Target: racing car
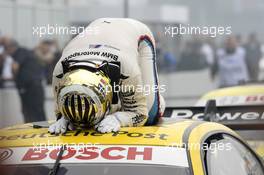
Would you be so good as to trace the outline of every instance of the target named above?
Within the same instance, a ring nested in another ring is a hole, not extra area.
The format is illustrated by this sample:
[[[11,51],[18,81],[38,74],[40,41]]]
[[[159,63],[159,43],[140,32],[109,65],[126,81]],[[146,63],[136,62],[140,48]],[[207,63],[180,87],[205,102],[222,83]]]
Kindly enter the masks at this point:
[[[229,122],[231,128],[237,131],[251,146],[253,148],[264,158],[264,126],[263,122],[264,118],[264,81],[254,81],[252,82],[242,82],[236,86],[218,89],[209,92],[205,94],[200,98],[196,104],[196,106],[205,106],[208,100],[215,100],[217,106],[229,106],[229,109],[231,109],[231,113],[227,111],[227,113],[222,113],[222,121],[225,125]]]
[[[44,174],[57,175],[90,175],[94,174],[115,175],[121,174],[132,175],[136,174],[169,175],[232,175],[236,174],[243,175],[264,175],[264,167],[261,159],[241,137],[235,132],[229,128],[223,125],[212,121],[216,119],[214,101],[209,101],[202,114],[197,113],[201,118],[200,120],[188,119],[183,110],[181,114],[177,108],[170,108],[166,109],[165,115],[158,125],[154,126],[134,127],[126,127],[117,132],[104,134],[91,130],[80,130],[70,131],[61,135],[52,135],[47,132],[48,122],[31,123],[9,127],[0,130],[0,170],[1,174],[10,175],[40,175]],[[227,109],[218,108],[220,112]]]
[[[243,105],[264,105],[264,82],[257,82],[249,83],[251,82],[246,83],[235,86],[217,89],[209,92],[204,95],[200,98],[196,104],[196,106],[205,106],[207,101],[212,99],[216,100],[216,105],[218,106],[222,106]]]

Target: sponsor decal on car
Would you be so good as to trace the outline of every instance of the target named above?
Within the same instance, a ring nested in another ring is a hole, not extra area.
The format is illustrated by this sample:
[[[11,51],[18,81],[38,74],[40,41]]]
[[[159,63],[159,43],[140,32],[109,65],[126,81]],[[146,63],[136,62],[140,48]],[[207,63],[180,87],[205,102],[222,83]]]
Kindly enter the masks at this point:
[[[7,148],[3,148],[2,150],[1,148],[0,155],[0,163],[7,160],[8,159],[13,155],[13,151],[11,149]]]
[[[264,123],[264,109],[262,105],[253,105],[251,106],[220,106],[216,108],[215,114],[217,117],[219,121],[239,121],[237,122],[245,121],[250,122],[248,121],[260,122]],[[205,109],[205,107],[172,107],[165,110],[164,117],[176,118],[187,119],[203,120],[205,115],[204,113]]]
[[[264,95],[262,94],[260,94],[258,95],[237,96],[229,96],[213,97],[210,99],[215,99],[216,101],[217,106],[235,105],[255,105],[264,104]],[[208,99],[202,99],[197,102],[196,106],[204,106],[206,103]]]
[[[68,146],[64,152],[62,156],[61,163],[124,163],[147,164],[170,165],[175,166],[188,167],[188,163],[186,151],[184,148],[174,147],[150,146],[139,146],[117,145],[97,145],[93,146],[75,147]],[[46,147],[23,147],[8,149],[9,150],[11,150],[12,154],[6,158],[2,160],[1,164],[41,164],[54,163],[60,150],[60,147],[55,147],[50,146]],[[7,149],[0,149],[0,155],[2,155]]]
[[[230,121],[239,119],[244,120],[255,120],[257,119],[264,120],[264,112],[257,112],[251,111],[253,112],[244,112],[246,113],[240,112],[232,112],[216,113],[217,117],[221,120],[220,121],[228,120]],[[193,113],[193,111],[191,110],[185,109],[187,110],[179,110],[175,109],[177,110],[173,110],[171,117],[174,118],[185,118],[190,119],[201,120],[204,118],[204,114],[203,112],[197,113]]]
[[[32,133],[16,133],[13,135],[0,135],[0,140],[2,144],[5,141],[31,140],[30,141],[38,139],[50,139],[58,137],[63,137],[67,138],[72,137],[73,141],[75,136],[76,137],[89,137],[89,139],[95,138],[99,138],[100,139],[101,137],[114,138],[124,137],[128,139],[130,138],[131,139],[135,138],[136,139],[141,138],[149,140],[152,139],[163,141],[161,140],[167,140],[168,136],[168,134],[162,133],[149,133],[121,131],[117,131],[119,132],[105,134],[94,131],[85,131],[78,130],[74,131],[69,131],[66,133],[59,135],[52,135],[46,131],[44,132],[36,133],[38,132]]]

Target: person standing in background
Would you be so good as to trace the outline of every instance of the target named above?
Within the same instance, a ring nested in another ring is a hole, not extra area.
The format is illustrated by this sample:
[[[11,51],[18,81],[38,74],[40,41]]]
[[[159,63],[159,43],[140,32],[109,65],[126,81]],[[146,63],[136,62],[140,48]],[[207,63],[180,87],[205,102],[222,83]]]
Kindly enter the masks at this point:
[[[225,87],[235,86],[236,85],[243,81],[248,81],[249,77],[248,76],[248,72],[245,57],[245,49],[241,47],[238,46],[238,43],[236,37],[232,36],[230,36],[226,39],[224,48],[217,49],[216,58],[212,69],[211,76],[213,80],[217,74],[219,77],[219,86],[220,88]]]
[[[248,40],[244,46],[244,47],[246,51],[246,60],[249,73],[250,80],[252,81],[256,81],[258,80],[259,72],[259,65],[261,57],[261,45],[259,41],[258,42],[257,37],[255,33],[251,33],[248,38]]]
[[[238,35],[235,35],[237,42],[237,46],[243,46],[244,43],[243,38],[241,34],[236,34]]]
[[[49,46],[51,54],[53,55],[53,59],[51,61],[46,67],[46,72],[47,84],[51,85],[52,81],[52,77],[53,71],[57,62],[58,62],[62,54],[58,44],[57,40],[53,39],[55,40],[50,40]]]
[[[42,85],[43,75],[43,67],[33,52],[19,46],[15,40],[8,38],[6,38],[4,42],[6,53],[12,57],[14,61],[12,65],[12,69],[14,74],[14,79],[21,101],[22,108],[22,112],[24,116],[24,120],[26,123],[29,122],[42,121],[46,120],[44,109],[44,90]]]
[[[201,49],[203,44],[200,37],[194,35],[192,39],[186,42],[185,46],[181,54],[181,57],[178,63],[177,69],[186,71],[187,70],[200,70],[205,68],[208,66],[207,62],[206,57],[202,51],[202,49]]]
[[[4,87],[3,86],[3,82],[4,82],[2,77],[4,66],[4,58],[3,54],[4,52],[3,39],[4,38],[0,37],[0,88]]]
[[[44,67],[44,75],[47,82],[47,84],[51,84],[52,80],[52,73],[55,66],[57,62],[61,56],[61,53],[58,47],[58,45],[56,41],[54,40],[42,40],[35,49],[35,54],[40,61],[41,63]]]
[[[214,62],[215,56],[215,51],[212,45],[213,45],[212,38],[208,37],[206,37],[205,39],[204,37],[203,43],[201,47],[201,51],[204,56],[205,56],[208,66],[211,67]]]
[[[0,88],[4,87],[3,86],[3,78],[2,77],[4,65],[4,58],[3,53],[4,49],[0,44]]]
[[[3,88],[7,87],[10,82],[13,78],[12,68],[13,60],[9,55],[6,55],[4,48],[1,44],[0,47],[0,87],[4,87]]]

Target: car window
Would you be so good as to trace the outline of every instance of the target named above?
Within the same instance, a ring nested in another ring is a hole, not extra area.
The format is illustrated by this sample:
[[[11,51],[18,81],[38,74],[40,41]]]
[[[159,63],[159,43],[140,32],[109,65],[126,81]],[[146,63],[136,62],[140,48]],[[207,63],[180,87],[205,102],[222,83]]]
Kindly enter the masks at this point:
[[[206,152],[206,160],[208,175],[263,175],[263,170],[260,163],[259,162],[255,156],[251,152],[251,151],[238,141],[232,137],[231,136],[223,135],[223,136],[220,140],[218,139],[215,140],[210,142],[210,144],[209,148]]]
[[[101,175],[191,175],[189,168],[185,167],[167,166],[151,166],[147,165],[115,164],[79,164],[62,164],[57,174],[58,175],[96,175],[94,174]],[[6,175],[45,175],[49,174],[49,170],[52,168],[52,164],[48,164],[44,165],[32,165],[6,166],[4,167],[0,166],[0,170]]]

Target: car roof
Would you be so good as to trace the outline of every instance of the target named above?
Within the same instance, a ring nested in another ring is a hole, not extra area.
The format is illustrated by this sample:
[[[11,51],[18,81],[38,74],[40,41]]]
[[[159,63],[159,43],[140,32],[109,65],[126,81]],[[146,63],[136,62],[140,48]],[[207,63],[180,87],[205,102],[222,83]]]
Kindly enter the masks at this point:
[[[26,147],[34,145],[36,143],[41,143],[46,145],[50,145],[58,143],[63,144],[69,144],[73,143],[78,144],[82,143],[89,144],[116,145],[141,145],[164,146],[170,146],[170,145],[182,147],[187,135],[194,129],[198,130],[197,137],[202,137],[209,133],[221,132],[221,131],[230,133],[230,134],[238,136],[232,130],[220,124],[216,123],[191,120],[169,119],[163,118],[159,124],[155,126],[133,127],[127,127],[121,128],[120,132],[103,134],[97,132],[93,130],[83,130],[69,131],[65,134],[59,135],[52,135],[48,132],[47,128],[41,128],[37,129],[33,128],[33,123],[23,124],[5,128],[0,130],[0,148],[15,147]],[[38,125],[48,126],[48,122],[39,122]],[[198,126],[201,127],[197,129]]]
[[[55,159],[54,155],[57,155],[57,151],[62,150],[66,147],[68,151],[61,163],[126,163],[156,165],[169,165],[171,166],[191,168],[190,157],[192,157],[192,162],[196,162],[196,166],[191,166],[195,172],[202,172],[202,163],[200,157],[200,149],[196,149],[204,143],[205,139],[214,134],[224,133],[240,138],[234,131],[221,124],[194,120],[176,119],[169,118],[169,119],[162,118],[160,123],[155,126],[133,127],[127,127],[121,128],[119,132],[113,133],[102,134],[92,130],[83,130],[71,131],[61,135],[52,135],[47,132],[47,123],[43,122],[36,124],[46,126],[45,128],[34,129],[32,123],[5,128],[0,130],[0,151],[4,156],[3,164],[9,165],[30,164],[38,164],[53,163]],[[91,151],[97,156],[91,159],[79,159],[82,151],[88,149],[88,155],[93,148],[97,152]],[[121,158],[118,154],[123,149]],[[116,156],[120,157],[116,160]],[[115,153],[113,158],[113,151]]]

